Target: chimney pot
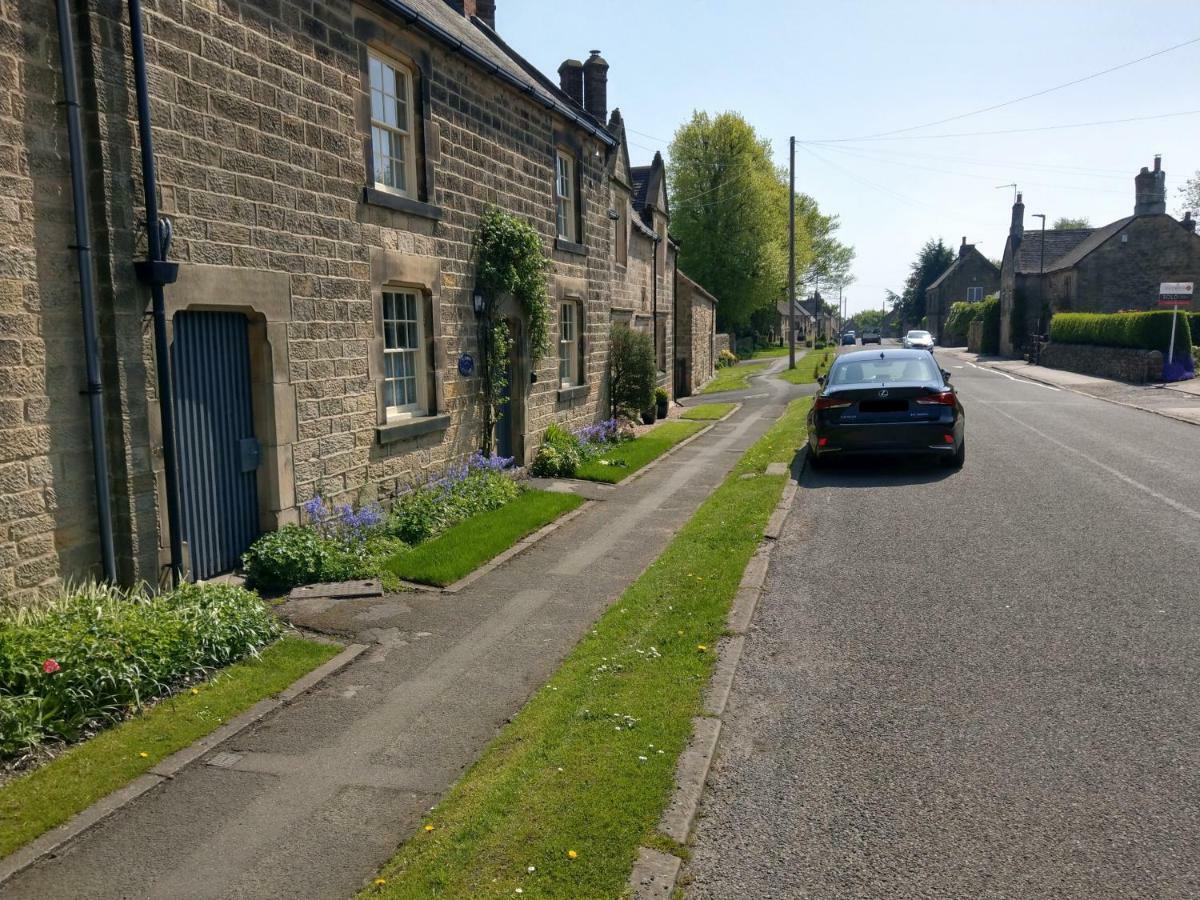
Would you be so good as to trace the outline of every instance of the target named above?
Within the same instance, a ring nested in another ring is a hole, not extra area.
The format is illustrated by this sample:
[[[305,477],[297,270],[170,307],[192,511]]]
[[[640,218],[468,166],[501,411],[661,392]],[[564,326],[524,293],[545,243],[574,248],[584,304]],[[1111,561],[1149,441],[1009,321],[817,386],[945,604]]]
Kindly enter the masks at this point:
[[[584,103],[584,64],[576,59],[567,59],[559,66],[560,86],[563,92],[569,96],[573,102],[582,107]]]
[[[609,65],[600,55],[600,50],[592,50],[587,61],[583,63],[584,89],[584,106],[587,112],[598,121],[602,123],[607,122],[607,73]]]
[[[1156,154],[1154,158],[1154,171],[1157,172],[1161,170],[1161,154]]]

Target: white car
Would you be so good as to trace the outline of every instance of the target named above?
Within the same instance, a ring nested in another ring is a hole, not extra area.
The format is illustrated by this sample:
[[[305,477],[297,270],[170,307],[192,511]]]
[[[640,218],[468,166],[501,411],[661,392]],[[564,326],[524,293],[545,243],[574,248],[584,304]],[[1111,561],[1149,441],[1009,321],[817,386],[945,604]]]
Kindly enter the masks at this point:
[[[932,352],[934,348],[934,340],[932,336],[928,331],[918,330],[911,330],[903,337],[903,347],[907,349],[924,349]]]

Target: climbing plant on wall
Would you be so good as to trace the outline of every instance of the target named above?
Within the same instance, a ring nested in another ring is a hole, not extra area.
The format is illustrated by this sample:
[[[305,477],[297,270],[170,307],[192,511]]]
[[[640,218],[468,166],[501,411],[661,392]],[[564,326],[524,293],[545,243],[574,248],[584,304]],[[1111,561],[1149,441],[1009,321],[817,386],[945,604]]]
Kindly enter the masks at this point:
[[[490,454],[496,420],[507,386],[506,364],[512,341],[506,322],[496,316],[496,302],[503,296],[512,295],[524,312],[528,322],[531,365],[548,353],[550,341],[550,306],[547,278],[550,262],[544,253],[540,236],[530,223],[494,207],[490,207],[483,213],[477,245],[477,284],[484,294],[482,333],[487,344],[484,372],[485,409],[483,439],[483,451]]]

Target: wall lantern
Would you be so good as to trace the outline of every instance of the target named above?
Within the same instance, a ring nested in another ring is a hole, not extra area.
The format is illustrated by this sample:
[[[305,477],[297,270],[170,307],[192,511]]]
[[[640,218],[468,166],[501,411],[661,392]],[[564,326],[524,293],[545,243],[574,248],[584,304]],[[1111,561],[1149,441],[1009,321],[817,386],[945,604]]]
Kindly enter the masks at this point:
[[[483,292],[477,288],[473,295],[473,306],[476,316],[482,316],[485,308],[485,300]]]

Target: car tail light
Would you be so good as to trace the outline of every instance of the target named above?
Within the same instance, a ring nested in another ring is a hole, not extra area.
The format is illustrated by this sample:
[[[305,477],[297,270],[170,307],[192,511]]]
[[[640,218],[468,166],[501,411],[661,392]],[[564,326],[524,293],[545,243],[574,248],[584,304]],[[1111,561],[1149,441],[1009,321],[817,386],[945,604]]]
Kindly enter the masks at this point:
[[[916,399],[916,403],[920,405],[936,405],[955,406],[955,394],[951,391],[943,391]]]
[[[943,434],[944,443],[949,444],[954,444],[954,438],[952,434]]]
[[[820,437],[818,440],[818,447],[825,447],[828,443],[828,438],[824,437]]]
[[[816,410],[837,409],[845,408],[852,405],[851,401],[829,396],[817,396],[814,406]]]

